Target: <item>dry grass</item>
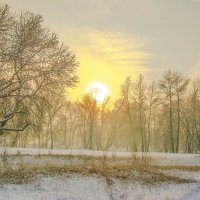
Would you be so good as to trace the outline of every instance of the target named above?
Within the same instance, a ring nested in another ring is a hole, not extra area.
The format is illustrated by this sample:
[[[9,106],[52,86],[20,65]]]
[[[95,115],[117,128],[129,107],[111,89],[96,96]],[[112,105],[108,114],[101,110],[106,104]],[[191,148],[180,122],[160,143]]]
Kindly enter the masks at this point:
[[[133,155],[133,157],[126,160],[126,162],[118,162],[118,158],[114,157],[113,158],[101,157],[88,157],[90,156],[73,157],[73,159],[78,159],[84,161],[77,164],[60,164],[47,163],[40,165],[34,165],[26,163],[20,163],[13,167],[8,163],[1,169],[0,178],[0,184],[12,183],[13,184],[21,184],[30,182],[36,180],[39,175],[49,176],[53,176],[69,174],[73,173],[82,175],[83,176],[90,176],[95,175],[103,177],[107,179],[114,178],[131,180],[138,181],[144,184],[155,184],[164,182],[169,183],[173,182],[176,183],[184,183],[195,182],[190,179],[184,179],[173,175],[169,175],[163,172],[163,170],[185,170],[189,170],[193,169],[193,171],[198,168],[182,166],[157,166],[150,157],[146,156],[138,157],[140,156]],[[69,159],[69,157],[65,157],[65,159]]]
[[[26,169],[21,165],[19,167],[15,169],[9,166],[5,167],[7,168],[3,170],[1,170],[0,179],[0,183],[1,185],[6,184],[25,184],[33,181],[37,178],[36,177],[33,171],[29,171]]]
[[[194,166],[180,165],[172,165],[168,166],[169,165],[165,166],[157,166],[159,169],[164,170],[172,170],[187,171],[200,171],[200,166]]]

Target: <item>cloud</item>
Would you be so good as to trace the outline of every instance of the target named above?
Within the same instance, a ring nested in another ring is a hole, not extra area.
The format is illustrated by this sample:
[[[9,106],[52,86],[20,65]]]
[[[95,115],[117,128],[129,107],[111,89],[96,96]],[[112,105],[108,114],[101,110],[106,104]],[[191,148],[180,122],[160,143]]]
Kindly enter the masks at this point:
[[[90,48],[90,52],[88,52],[90,57],[92,56],[94,60],[102,59],[108,62],[112,62],[116,64],[116,66],[122,66],[123,64],[123,67],[128,66],[132,67],[136,65],[142,65],[146,61],[148,57],[147,53],[145,53],[139,49],[144,45],[143,41],[138,39],[125,36],[119,33],[96,31],[92,30],[94,31],[87,32],[85,36],[85,38],[88,42],[88,44]]]
[[[131,75],[135,77],[140,73],[146,73],[150,70],[147,66],[148,62],[151,57],[151,55],[143,50],[146,44],[144,40],[127,34],[123,34],[119,32],[105,31],[98,30],[92,29],[67,29],[69,30],[63,31],[62,40],[68,40],[67,44],[70,42],[71,49],[75,52],[80,63],[80,66],[78,70],[78,74],[80,78],[80,83],[78,88],[74,89],[71,93],[74,99],[87,88],[90,83],[98,81],[106,84],[111,92],[111,96],[114,98],[118,97],[119,95],[120,86],[126,77],[127,76]]]

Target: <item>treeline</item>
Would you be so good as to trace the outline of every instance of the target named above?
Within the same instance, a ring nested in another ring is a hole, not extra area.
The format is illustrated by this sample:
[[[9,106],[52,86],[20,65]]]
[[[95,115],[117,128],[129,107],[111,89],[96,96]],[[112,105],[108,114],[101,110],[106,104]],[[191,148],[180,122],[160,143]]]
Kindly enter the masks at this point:
[[[38,102],[36,106],[32,106],[31,108],[35,114],[32,122],[35,126],[29,126],[21,133],[17,132],[11,134],[5,135],[7,145],[26,147],[30,146],[44,148],[76,148],[101,150],[118,149],[132,151],[146,151],[179,152],[196,153],[200,151],[200,80],[190,80],[179,73],[168,70],[163,75],[160,81],[156,83],[147,84],[143,76],[139,75],[137,79],[133,81],[129,76],[121,86],[121,97],[114,103],[108,98],[100,105],[91,94],[86,94],[79,100],[75,102],[71,102],[67,101],[65,96],[57,95],[51,95],[45,96],[46,102]]]
[[[74,102],[67,101],[66,92],[67,88],[75,86],[78,81],[76,74],[76,70],[78,66],[75,56],[70,52],[68,47],[60,43],[56,35],[42,25],[43,17],[27,12],[18,14],[12,13],[7,5],[1,5],[0,8],[0,146],[25,147],[54,148],[79,148],[84,149],[107,150],[112,149],[134,151],[155,151],[196,153],[200,151],[200,80],[190,80],[182,74],[175,71],[167,70],[162,76],[158,82],[147,83],[143,75],[139,75],[137,79],[132,79],[128,76],[121,87],[121,96],[113,103],[108,96],[101,105],[96,100],[91,94],[84,94],[81,99]]]

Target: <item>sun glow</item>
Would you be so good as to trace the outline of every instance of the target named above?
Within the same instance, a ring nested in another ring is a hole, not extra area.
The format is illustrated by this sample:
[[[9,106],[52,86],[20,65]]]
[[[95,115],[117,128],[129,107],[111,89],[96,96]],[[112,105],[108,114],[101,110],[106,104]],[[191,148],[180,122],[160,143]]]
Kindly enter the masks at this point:
[[[88,87],[86,91],[86,92],[91,94],[96,100],[97,102],[101,104],[105,99],[106,97],[110,95],[110,93],[107,86],[104,84],[99,82],[95,82],[90,85]]]
[[[63,41],[69,42],[69,39],[71,44],[70,46],[74,48],[72,51],[76,52],[77,57],[79,62],[81,63],[77,70],[77,74],[80,78],[80,82],[77,87],[69,90],[70,95],[69,96],[70,100],[75,101],[85,92],[90,84],[94,82],[104,83],[108,87],[112,97],[112,101],[114,101],[120,97],[120,88],[126,77],[132,75],[130,76],[137,77],[141,73],[145,75],[149,72],[149,68],[146,66],[151,57],[151,55],[142,48],[146,46],[146,41],[133,35],[129,35],[116,32],[101,30],[91,29],[85,29],[79,28],[75,29],[71,29],[66,29],[66,31],[63,31]]]

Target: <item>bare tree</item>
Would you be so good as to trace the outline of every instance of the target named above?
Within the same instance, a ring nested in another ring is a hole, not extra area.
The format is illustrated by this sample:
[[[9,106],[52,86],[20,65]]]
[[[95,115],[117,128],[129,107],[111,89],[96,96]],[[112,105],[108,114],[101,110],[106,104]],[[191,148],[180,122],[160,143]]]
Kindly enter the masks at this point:
[[[59,121],[58,116],[63,108],[64,108],[65,104],[64,97],[60,95],[48,94],[48,92],[46,96],[47,102],[47,103],[45,107],[47,112],[47,117],[46,115],[47,121],[47,127],[46,144],[46,148],[48,145],[48,134],[50,137],[50,148],[53,149],[54,147],[54,143],[55,139],[54,134],[55,136],[55,128],[58,124],[57,121]]]
[[[76,104],[69,101],[67,101],[64,105],[62,114],[61,118],[62,116],[63,124],[64,140],[63,139],[64,145],[67,149],[68,148],[73,144],[74,138],[77,130],[79,126],[78,112]]]
[[[175,148],[174,143],[175,145],[174,138],[173,121],[173,112],[172,108],[173,104],[173,98],[175,94],[173,88],[174,88],[176,72],[174,74],[170,69],[163,74],[163,78],[160,82],[160,88],[164,95],[164,100],[165,98],[168,102],[169,110],[169,132],[171,143],[171,149],[173,153],[175,152]]]
[[[185,135],[185,147],[184,151],[188,153],[193,153],[195,148],[194,147],[198,148],[198,141],[195,136],[194,120],[193,110],[193,92],[190,91],[185,98],[184,105],[184,106],[181,112],[181,115],[183,126],[184,131]]]
[[[175,81],[174,79],[175,83],[174,86],[176,98],[177,98],[177,126],[176,137],[176,141],[175,150],[177,154],[179,150],[179,144],[180,130],[181,114],[180,116],[181,110],[181,102],[183,101],[183,97],[182,97],[187,88],[187,87],[189,83],[189,79],[185,78],[181,73],[175,73]]]
[[[138,77],[138,78],[134,83],[134,93],[133,97],[136,104],[138,108],[139,114],[139,122],[141,142],[141,148],[142,152],[146,151],[147,150],[147,146],[146,129],[146,117],[145,113],[146,107],[146,96],[147,88],[145,83],[144,78],[142,74],[141,73]]]
[[[1,75],[0,80],[0,102],[3,108],[0,114],[0,132],[1,136],[5,131],[22,131],[30,124],[30,120],[27,119],[30,114],[29,105],[31,105],[34,99],[44,98],[40,95],[42,90],[51,93],[60,93],[64,92],[65,88],[74,86],[77,82],[76,69],[78,65],[75,56],[70,53],[69,48],[59,43],[56,35],[52,33],[46,28],[42,26],[43,18],[39,15],[35,15],[29,12],[21,13],[19,17],[15,17],[14,18],[7,5],[0,6],[0,29],[1,33],[0,40],[1,47],[0,54],[0,71]],[[20,115],[23,116],[24,120],[20,127],[12,127],[11,120],[12,120]]]
[[[131,131],[131,135],[130,140],[132,144],[132,151],[137,151],[136,134],[134,128],[133,118],[132,114],[132,110],[133,92],[133,83],[130,76],[128,77],[127,77],[124,83],[121,87],[121,94],[122,98],[121,105],[122,109],[126,111],[125,112],[127,115]]]
[[[192,94],[191,98],[192,102],[192,114],[194,130],[195,135],[197,142],[198,146],[197,144],[197,147],[200,152],[200,122],[199,124],[200,117],[199,113],[200,109],[200,80],[195,80],[192,85]]]
[[[177,72],[172,72],[170,69],[163,74],[163,78],[160,82],[160,88],[168,102],[169,110],[169,121],[170,127],[169,132],[171,140],[171,148],[172,152],[178,152],[179,148],[179,144],[180,126],[180,119],[181,121],[180,114],[180,108],[182,97],[182,95],[186,90],[189,83],[189,79],[185,78],[182,74]],[[175,104],[175,102],[177,105],[176,113],[177,115],[177,122],[176,124],[177,128],[176,130],[173,122],[173,108]],[[175,96],[176,98],[176,102],[175,101]]]
[[[153,125],[155,130],[155,116],[153,116],[152,115],[153,110],[158,110],[158,107],[160,103],[160,98],[159,93],[156,89],[155,82],[151,82],[153,83],[149,86],[147,93],[147,102],[148,100],[147,104],[148,108],[147,125],[148,135],[146,139],[147,140],[146,145],[146,151],[150,151],[149,150],[150,143],[152,128],[151,128]],[[154,117],[154,119],[152,118]]]
[[[84,141],[86,142],[86,143],[85,147],[86,145],[89,149],[93,149],[94,147],[95,135],[95,127],[97,118],[99,111],[99,109],[98,104],[96,100],[93,96],[89,94],[85,94],[82,98],[78,103],[80,113],[83,117],[82,118],[84,123],[85,129]]]

